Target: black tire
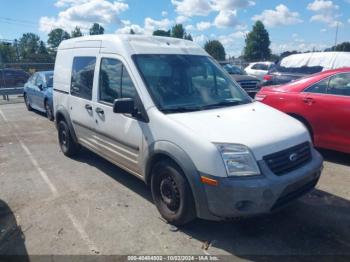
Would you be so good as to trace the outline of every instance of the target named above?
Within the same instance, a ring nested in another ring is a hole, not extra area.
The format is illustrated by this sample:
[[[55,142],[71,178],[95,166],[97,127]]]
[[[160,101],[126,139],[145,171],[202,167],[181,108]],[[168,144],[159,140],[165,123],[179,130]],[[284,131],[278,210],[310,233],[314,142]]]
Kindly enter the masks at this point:
[[[46,100],[44,103],[44,104],[47,118],[51,121],[55,120],[54,119],[54,118],[52,110],[50,106],[47,102]]]
[[[68,157],[72,157],[78,153],[80,148],[80,145],[74,141],[71,134],[68,126],[65,121],[60,121],[58,125],[58,138],[60,147],[64,155]]]
[[[152,169],[151,187],[153,199],[156,206],[162,217],[172,224],[177,225],[183,225],[195,219],[196,215],[194,200],[190,187],[180,168],[174,163],[168,160],[163,160],[156,163]]]
[[[26,94],[24,94],[24,101],[28,111],[32,111],[32,108],[29,102]]]

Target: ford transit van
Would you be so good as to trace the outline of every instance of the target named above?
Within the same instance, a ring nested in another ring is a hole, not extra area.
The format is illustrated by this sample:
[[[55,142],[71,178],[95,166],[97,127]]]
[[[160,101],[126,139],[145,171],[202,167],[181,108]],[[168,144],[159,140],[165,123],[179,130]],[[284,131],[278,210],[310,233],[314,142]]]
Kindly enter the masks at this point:
[[[175,225],[185,224],[197,217],[214,220],[222,220],[237,217],[245,217],[268,213],[281,208],[291,201],[313,189],[320,177],[323,159],[314,148],[307,130],[301,123],[289,116],[250,98],[247,94],[203,49],[193,42],[174,38],[127,35],[100,35],[71,39],[62,42],[58,49],[54,74],[54,110],[59,142],[63,154],[70,157],[78,153],[81,146],[85,147],[139,178],[150,186],[155,205],[166,220]]]

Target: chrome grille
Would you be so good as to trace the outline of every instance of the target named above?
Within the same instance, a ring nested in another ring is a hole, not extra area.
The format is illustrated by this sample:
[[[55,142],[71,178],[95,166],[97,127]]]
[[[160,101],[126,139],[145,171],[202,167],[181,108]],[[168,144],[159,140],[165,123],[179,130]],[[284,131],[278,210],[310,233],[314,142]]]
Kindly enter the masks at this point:
[[[237,81],[240,86],[247,91],[251,90],[253,91],[257,90],[257,86],[259,81],[251,80],[244,80],[240,81]]]

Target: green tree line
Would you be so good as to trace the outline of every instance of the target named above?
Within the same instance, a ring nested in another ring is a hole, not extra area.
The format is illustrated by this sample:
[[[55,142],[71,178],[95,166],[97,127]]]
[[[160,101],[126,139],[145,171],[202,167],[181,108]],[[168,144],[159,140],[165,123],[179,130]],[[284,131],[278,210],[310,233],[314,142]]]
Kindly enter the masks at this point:
[[[19,38],[10,43],[6,42],[0,42],[0,63],[53,63],[55,59],[56,51],[59,45],[63,40],[83,36],[81,28],[75,26],[75,29],[70,33],[60,28],[53,29],[48,35],[47,43],[41,40],[39,36],[33,33],[25,33]],[[264,25],[261,21],[256,21],[251,30],[245,37],[245,45],[242,52],[242,56],[247,62],[262,60],[275,60],[299,52],[295,51],[287,51],[278,56],[271,53],[269,34]],[[168,30],[154,30],[153,35],[157,36],[178,38],[193,41],[192,35],[186,32],[182,24],[176,24]],[[220,41],[215,39],[205,42],[204,49],[214,58],[220,61],[226,59],[226,52],[224,47]],[[350,42],[345,42],[324,50],[326,51],[350,51]],[[100,24],[94,23],[89,30],[89,35],[97,35],[104,34],[105,30]],[[136,34],[131,28],[130,34]]]
[[[84,36],[80,28],[75,26],[75,29],[70,33],[60,28],[53,29],[48,35],[47,43],[41,40],[39,36],[33,33],[26,33],[22,35],[19,39],[16,39],[12,42],[0,42],[0,63],[53,63],[55,59],[56,51],[60,43],[64,40],[77,37]],[[100,24],[94,23],[91,27],[89,31],[89,35],[95,35],[104,34],[104,29]]]

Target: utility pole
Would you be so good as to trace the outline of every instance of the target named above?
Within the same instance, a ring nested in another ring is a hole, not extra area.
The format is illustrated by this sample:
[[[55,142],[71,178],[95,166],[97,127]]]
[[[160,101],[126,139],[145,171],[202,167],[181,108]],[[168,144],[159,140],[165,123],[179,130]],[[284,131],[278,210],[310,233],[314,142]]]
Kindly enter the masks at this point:
[[[336,49],[337,42],[338,36],[338,32],[339,22],[337,22],[336,27],[335,39],[334,48],[334,52]]]
[[[16,60],[18,63],[20,59],[19,55],[18,42],[18,40],[17,39],[14,40],[14,44],[16,51]]]

